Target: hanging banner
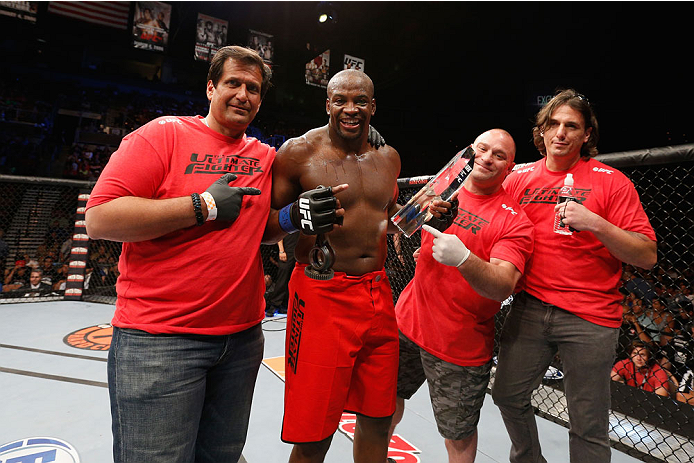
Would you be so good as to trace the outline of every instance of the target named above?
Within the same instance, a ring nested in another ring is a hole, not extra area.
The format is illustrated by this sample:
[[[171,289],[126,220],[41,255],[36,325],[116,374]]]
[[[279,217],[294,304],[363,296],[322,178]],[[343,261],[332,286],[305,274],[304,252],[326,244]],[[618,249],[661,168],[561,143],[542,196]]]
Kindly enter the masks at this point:
[[[133,46],[138,49],[142,49],[163,52],[167,46],[170,26],[171,14],[171,5],[165,3],[152,1],[135,2],[135,9],[133,21]]]
[[[274,36],[269,34],[252,30],[249,31],[248,47],[256,51],[268,65],[271,65],[273,61],[274,49],[273,40]]]
[[[200,61],[210,61],[219,48],[227,45],[227,39],[228,21],[226,21],[199,13],[198,15],[194,59]]]
[[[36,23],[36,19],[38,8],[38,1],[0,1],[0,15],[3,15],[28,21],[32,23]]]
[[[325,51],[307,63],[305,71],[306,84],[323,88],[327,88],[330,62],[330,50]]]
[[[359,70],[365,73],[365,60],[360,58],[345,54],[344,56],[343,65],[344,65],[343,69],[352,69]]]
[[[130,11],[130,2],[106,1],[50,1],[48,7],[48,12],[51,13],[77,19],[99,25],[118,29],[127,30]]]

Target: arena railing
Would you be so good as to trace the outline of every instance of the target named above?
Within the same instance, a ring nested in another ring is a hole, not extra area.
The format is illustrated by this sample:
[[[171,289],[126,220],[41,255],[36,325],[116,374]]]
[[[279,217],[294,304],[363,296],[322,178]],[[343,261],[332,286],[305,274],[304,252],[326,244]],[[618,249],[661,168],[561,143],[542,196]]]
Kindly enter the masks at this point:
[[[5,252],[0,242],[0,255],[7,277],[18,262],[42,261],[44,256],[56,256],[54,268],[61,271],[57,285],[41,291],[15,290],[2,292],[0,303],[29,302],[43,300],[81,300],[115,304],[115,280],[118,274],[116,262],[120,254],[120,243],[89,240],[84,229],[84,206],[94,182],[0,175],[0,229],[7,247]],[[649,271],[626,266],[625,275],[638,279],[649,292],[637,294],[637,299],[646,300],[656,295],[668,302],[689,300],[694,286],[694,191],[694,144],[599,155],[598,160],[625,173],[635,185],[658,237],[658,265]],[[679,373],[671,372],[672,387],[669,398],[616,382],[612,385],[612,409],[610,419],[610,437],[612,446],[643,461],[689,462],[694,460],[694,408],[689,404],[678,400],[674,383]],[[533,396],[532,403],[538,415],[568,427],[568,413],[563,391],[561,358],[557,357]],[[395,301],[414,274],[415,265],[412,255],[420,243],[420,231],[411,238],[389,236],[386,268],[393,290]],[[430,175],[399,179],[399,202],[403,204],[430,179]],[[262,245],[261,251],[267,274],[276,275],[277,247]],[[632,327],[625,321],[617,350],[617,359],[624,359]],[[678,303],[668,305],[677,317],[694,317],[692,306]],[[667,346],[653,345],[651,349],[652,357],[657,360],[673,355]],[[512,298],[508,298],[496,317],[497,335],[501,329]],[[691,344],[679,352],[692,359]],[[626,314],[630,310],[625,290]],[[665,329],[664,339],[674,335]],[[625,277],[625,288],[630,284]]]

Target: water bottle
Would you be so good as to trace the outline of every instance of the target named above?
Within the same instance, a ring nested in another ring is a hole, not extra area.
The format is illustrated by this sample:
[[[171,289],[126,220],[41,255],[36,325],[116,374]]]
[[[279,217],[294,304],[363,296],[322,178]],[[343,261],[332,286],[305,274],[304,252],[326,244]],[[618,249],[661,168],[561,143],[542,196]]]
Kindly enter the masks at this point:
[[[569,173],[565,176],[564,184],[559,192],[557,202],[559,204],[571,201],[577,201],[573,184],[573,175]],[[555,215],[553,232],[564,235],[572,235],[573,233],[569,226],[564,224],[561,217],[562,209],[560,209]]]

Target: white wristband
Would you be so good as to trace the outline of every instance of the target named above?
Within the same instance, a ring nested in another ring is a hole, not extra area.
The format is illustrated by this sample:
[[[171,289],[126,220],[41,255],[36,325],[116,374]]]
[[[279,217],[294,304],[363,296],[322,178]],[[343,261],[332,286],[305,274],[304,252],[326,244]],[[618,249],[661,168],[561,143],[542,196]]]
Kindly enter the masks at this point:
[[[466,248],[466,253],[459,263],[455,266],[459,268],[462,264],[466,262],[466,261],[469,257],[471,253],[471,251],[470,250]]]
[[[216,220],[218,210],[216,206],[216,203],[213,197],[209,192],[206,191],[200,194],[200,196],[204,201],[207,207],[208,211],[208,215],[207,220]]]

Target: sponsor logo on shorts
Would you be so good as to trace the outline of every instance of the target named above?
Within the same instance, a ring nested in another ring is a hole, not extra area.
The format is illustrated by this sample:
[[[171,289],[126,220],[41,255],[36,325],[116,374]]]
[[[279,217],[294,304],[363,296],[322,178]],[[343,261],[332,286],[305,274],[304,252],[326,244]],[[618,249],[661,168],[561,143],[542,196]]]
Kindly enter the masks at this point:
[[[287,348],[287,364],[295,375],[297,370],[299,352],[301,336],[304,318],[304,313],[305,301],[301,300],[295,291],[292,302],[291,318],[290,323],[289,340]]]
[[[186,167],[185,174],[218,174],[232,173],[238,175],[242,175],[251,176],[257,173],[263,173],[259,159],[235,155],[204,154],[192,153],[190,159],[191,163]]]
[[[8,463],[12,462],[21,463],[47,462],[60,463],[80,463],[80,458],[75,448],[70,444],[63,440],[52,437],[33,437],[15,441],[0,445],[0,463]]]
[[[556,204],[559,194],[560,187],[544,187],[542,188],[526,189],[519,201],[520,204],[545,203]],[[587,199],[591,191],[590,189],[575,189],[577,202],[582,203]]]
[[[106,351],[110,348],[113,331],[112,325],[108,324],[100,324],[80,329],[69,334],[62,340],[69,346],[80,349],[100,351]]]
[[[486,220],[472,213],[461,208],[459,208],[458,214],[453,223],[458,226],[470,231],[472,234],[476,234],[484,227],[490,223]]]

